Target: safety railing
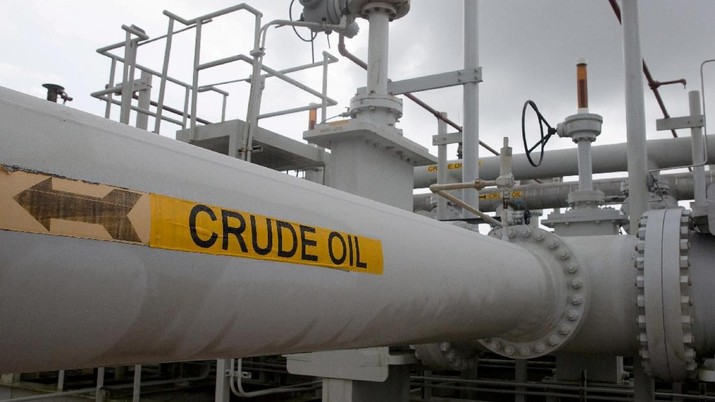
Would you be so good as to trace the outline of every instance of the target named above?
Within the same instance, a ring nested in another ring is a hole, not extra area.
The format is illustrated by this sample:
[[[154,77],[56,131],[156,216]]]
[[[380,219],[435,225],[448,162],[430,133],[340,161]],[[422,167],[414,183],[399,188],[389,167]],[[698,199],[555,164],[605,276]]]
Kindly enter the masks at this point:
[[[222,98],[221,121],[226,121],[226,109],[229,92],[220,87],[239,82],[250,83],[249,99],[246,111],[246,123],[243,133],[232,133],[229,137],[229,155],[250,160],[253,138],[260,119],[313,110],[321,108],[321,122],[326,121],[326,107],[337,105],[336,101],[327,96],[327,83],[328,65],[337,62],[337,58],[324,51],[321,61],[280,70],[273,69],[263,64],[267,27],[276,25],[276,20],[261,26],[262,13],[249,5],[239,4],[191,19],[186,19],[166,10],[162,13],[168,17],[167,34],[151,39],[144,31],[135,26],[122,26],[126,33],[126,40],[98,49],[98,53],[111,59],[109,80],[104,90],[95,92],[90,95],[106,102],[105,117],[110,118],[113,104],[120,106],[120,122],[129,124],[131,111],[137,112],[137,127],[147,129],[149,116],[154,118],[154,132],[159,134],[162,122],[169,122],[185,129],[195,130],[198,124],[212,124],[199,116],[199,94],[209,92],[218,93]],[[202,36],[204,26],[219,17],[239,11],[249,12],[254,17],[253,32],[253,47],[248,54],[237,54],[210,61],[201,61]],[[319,103],[312,103],[286,109],[261,113],[261,97],[266,78],[275,77],[318,99]],[[190,30],[195,30],[192,75],[189,83],[168,74],[174,36]],[[201,73],[206,70],[234,62],[248,63],[253,70],[249,76],[207,84],[200,82]],[[137,63],[137,55],[139,47],[160,40],[165,41],[161,72]],[[314,68],[322,68],[322,88],[316,90],[290,77],[289,74]],[[174,108],[166,105],[168,84],[176,85],[183,89],[184,97],[183,108]],[[152,77],[159,77],[159,92],[156,100],[152,100],[150,90]],[[122,66],[121,82],[115,84],[117,69]],[[124,48],[123,56],[111,52]],[[175,30],[176,22],[183,25],[181,29]],[[137,71],[141,72],[141,79],[135,79]],[[291,22],[295,26],[301,22]]]

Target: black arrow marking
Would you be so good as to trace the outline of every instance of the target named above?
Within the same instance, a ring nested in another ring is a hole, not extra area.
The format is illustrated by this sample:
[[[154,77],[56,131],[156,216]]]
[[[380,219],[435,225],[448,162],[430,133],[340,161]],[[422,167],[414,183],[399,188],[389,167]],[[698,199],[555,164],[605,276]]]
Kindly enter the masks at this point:
[[[114,240],[133,242],[141,242],[132,224],[127,215],[132,209],[143,194],[117,189],[113,190],[103,198],[89,196],[62,191],[53,190],[51,177],[16,195],[14,199],[41,224],[49,231],[51,219],[57,219],[102,225]]]

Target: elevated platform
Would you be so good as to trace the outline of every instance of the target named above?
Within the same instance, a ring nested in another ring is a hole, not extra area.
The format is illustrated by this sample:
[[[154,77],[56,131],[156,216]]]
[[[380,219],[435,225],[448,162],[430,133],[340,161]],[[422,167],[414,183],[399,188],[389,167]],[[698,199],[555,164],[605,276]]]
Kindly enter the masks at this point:
[[[254,149],[252,156],[252,162],[259,165],[280,171],[312,169],[324,166],[330,154],[324,149],[318,146],[306,144],[263,128],[259,128],[253,139]],[[191,129],[177,131],[176,139],[185,142],[226,155],[229,149],[229,136],[234,132],[241,136],[246,123],[241,120],[231,120],[225,122],[202,126],[198,126],[193,134]]]

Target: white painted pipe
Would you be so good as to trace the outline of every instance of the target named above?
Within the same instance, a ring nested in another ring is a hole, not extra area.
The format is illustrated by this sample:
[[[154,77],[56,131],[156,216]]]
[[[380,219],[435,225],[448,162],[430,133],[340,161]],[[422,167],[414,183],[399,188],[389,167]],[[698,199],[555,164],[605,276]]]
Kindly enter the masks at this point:
[[[463,132],[463,148],[464,162],[462,167],[464,182],[471,182],[479,178],[479,127],[478,123],[479,107],[479,99],[478,82],[463,84],[463,113],[464,117]],[[478,47],[479,43],[478,32],[478,0],[464,0],[464,66],[466,71],[478,68]],[[474,189],[465,189],[461,199],[467,204],[479,209],[479,203],[478,192]],[[466,212],[465,218],[473,215]]]
[[[626,106],[626,120],[628,153],[629,195],[630,202],[629,215],[631,228],[637,228],[640,217],[648,208],[648,190],[647,186],[648,160],[646,141],[644,94],[639,26],[638,0],[622,0],[623,47],[625,66]]]
[[[578,175],[578,160],[576,148],[558,150],[546,151],[541,165],[537,168],[531,167],[524,154],[513,154],[513,174],[517,180],[549,178]],[[692,164],[691,145],[691,139],[686,137],[652,140],[647,141],[649,161],[656,166],[664,168],[688,165]],[[627,171],[629,161],[626,143],[599,145],[592,146],[592,173],[623,172]],[[415,188],[425,188],[437,182],[437,172],[436,165],[415,167]],[[481,178],[487,180],[495,179],[499,173],[499,157],[486,157],[481,159],[480,174]],[[449,180],[455,182],[462,182],[460,166],[462,160],[454,160],[449,163]],[[707,146],[707,153],[709,160],[715,160],[715,141],[710,141]]]
[[[577,142],[578,159],[579,181],[579,190],[584,191],[589,191],[593,190],[592,171],[591,140],[588,139],[582,139]]]
[[[369,16],[368,14],[369,28],[368,67],[367,95],[387,95],[388,71],[389,31],[389,16],[386,10],[376,7],[371,9]]]
[[[529,323],[542,323],[550,317],[558,292],[548,268],[526,249],[406,212],[240,161],[5,89],[0,90],[0,163],[63,176],[165,195],[370,237],[381,242],[385,273],[377,275],[263,260],[164,250],[139,245],[0,230],[0,323],[0,372],[44,371],[53,369],[246,356],[428,342],[446,339],[471,339],[502,334],[515,329],[529,332]]]
[[[515,186],[512,190],[512,202],[532,210],[568,207],[567,197],[569,193],[578,189],[578,182],[556,182],[554,183],[539,183]],[[677,200],[691,200],[694,196],[693,179],[691,173],[679,173],[675,174],[662,175],[663,182],[668,184],[671,195]],[[606,197],[621,197],[622,185],[628,178],[608,178],[594,181],[594,189],[603,192]],[[499,191],[491,189],[480,193],[487,198],[480,200],[480,207],[482,212],[492,212],[502,205],[502,201],[499,196]],[[421,210],[430,211],[435,207],[436,202],[434,194],[430,193],[414,194],[413,201],[413,211]],[[709,185],[715,182],[715,175],[710,173],[705,176],[705,184]]]

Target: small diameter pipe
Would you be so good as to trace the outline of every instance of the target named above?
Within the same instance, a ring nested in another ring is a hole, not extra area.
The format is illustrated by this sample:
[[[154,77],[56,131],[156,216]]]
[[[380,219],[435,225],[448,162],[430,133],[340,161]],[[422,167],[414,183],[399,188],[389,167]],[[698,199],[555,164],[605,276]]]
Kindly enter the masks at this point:
[[[446,184],[448,180],[447,144],[441,143],[438,147],[438,184]],[[446,218],[447,206],[447,200],[443,197],[439,197],[437,201],[437,219],[442,220]],[[443,136],[447,134],[447,125],[445,121],[441,119],[438,119],[438,135]],[[441,116],[446,118],[446,113],[441,113]]]
[[[706,183],[704,162],[707,160],[705,156],[705,147],[702,127],[693,127],[691,130],[692,152],[693,164],[694,193],[696,205],[704,207],[707,203],[706,196]],[[690,117],[696,117],[701,116],[702,112],[701,108],[699,91],[689,91],[689,101]]]
[[[142,365],[135,365],[134,368],[133,386],[132,397],[132,402],[140,402],[141,390]]]
[[[482,180],[478,179],[473,182],[456,183],[436,184],[430,186],[430,190],[434,192],[439,191],[455,190],[466,189],[475,189],[480,190],[486,187],[492,186],[496,186],[496,180]]]
[[[660,82],[654,80],[646,63],[644,59],[642,62],[642,71],[651,89],[662,112],[664,118],[671,118],[663,101],[658,88],[662,85],[667,83],[682,82],[685,86],[685,80],[678,80],[659,83]],[[620,6],[618,4],[617,0],[608,0],[618,20],[622,25],[622,18]],[[679,138],[674,128],[671,132],[674,138]]]
[[[251,398],[281,393],[305,391],[313,390],[321,386],[322,380],[311,381],[309,382],[281,387],[264,389],[256,391],[246,392],[242,385],[242,359],[231,359],[230,366],[229,375],[231,391],[237,396],[243,398]]]
[[[50,394],[38,395],[31,396],[0,400],[0,402],[19,402],[39,400],[56,398],[64,396],[71,396],[76,395],[87,394],[96,392],[96,388],[86,388],[88,389],[83,389],[67,391],[51,393]]]
[[[434,193],[443,197],[460,207],[483,219],[486,222],[501,227],[505,227],[505,222],[499,222],[490,216],[467,204],[460,199],[447,192],[447,190],[466,189],[470,188],[475,189],[477,186],[476,182],[471,183],[459,183],[440,185],[436,185],[430,186],[430,190]]]

